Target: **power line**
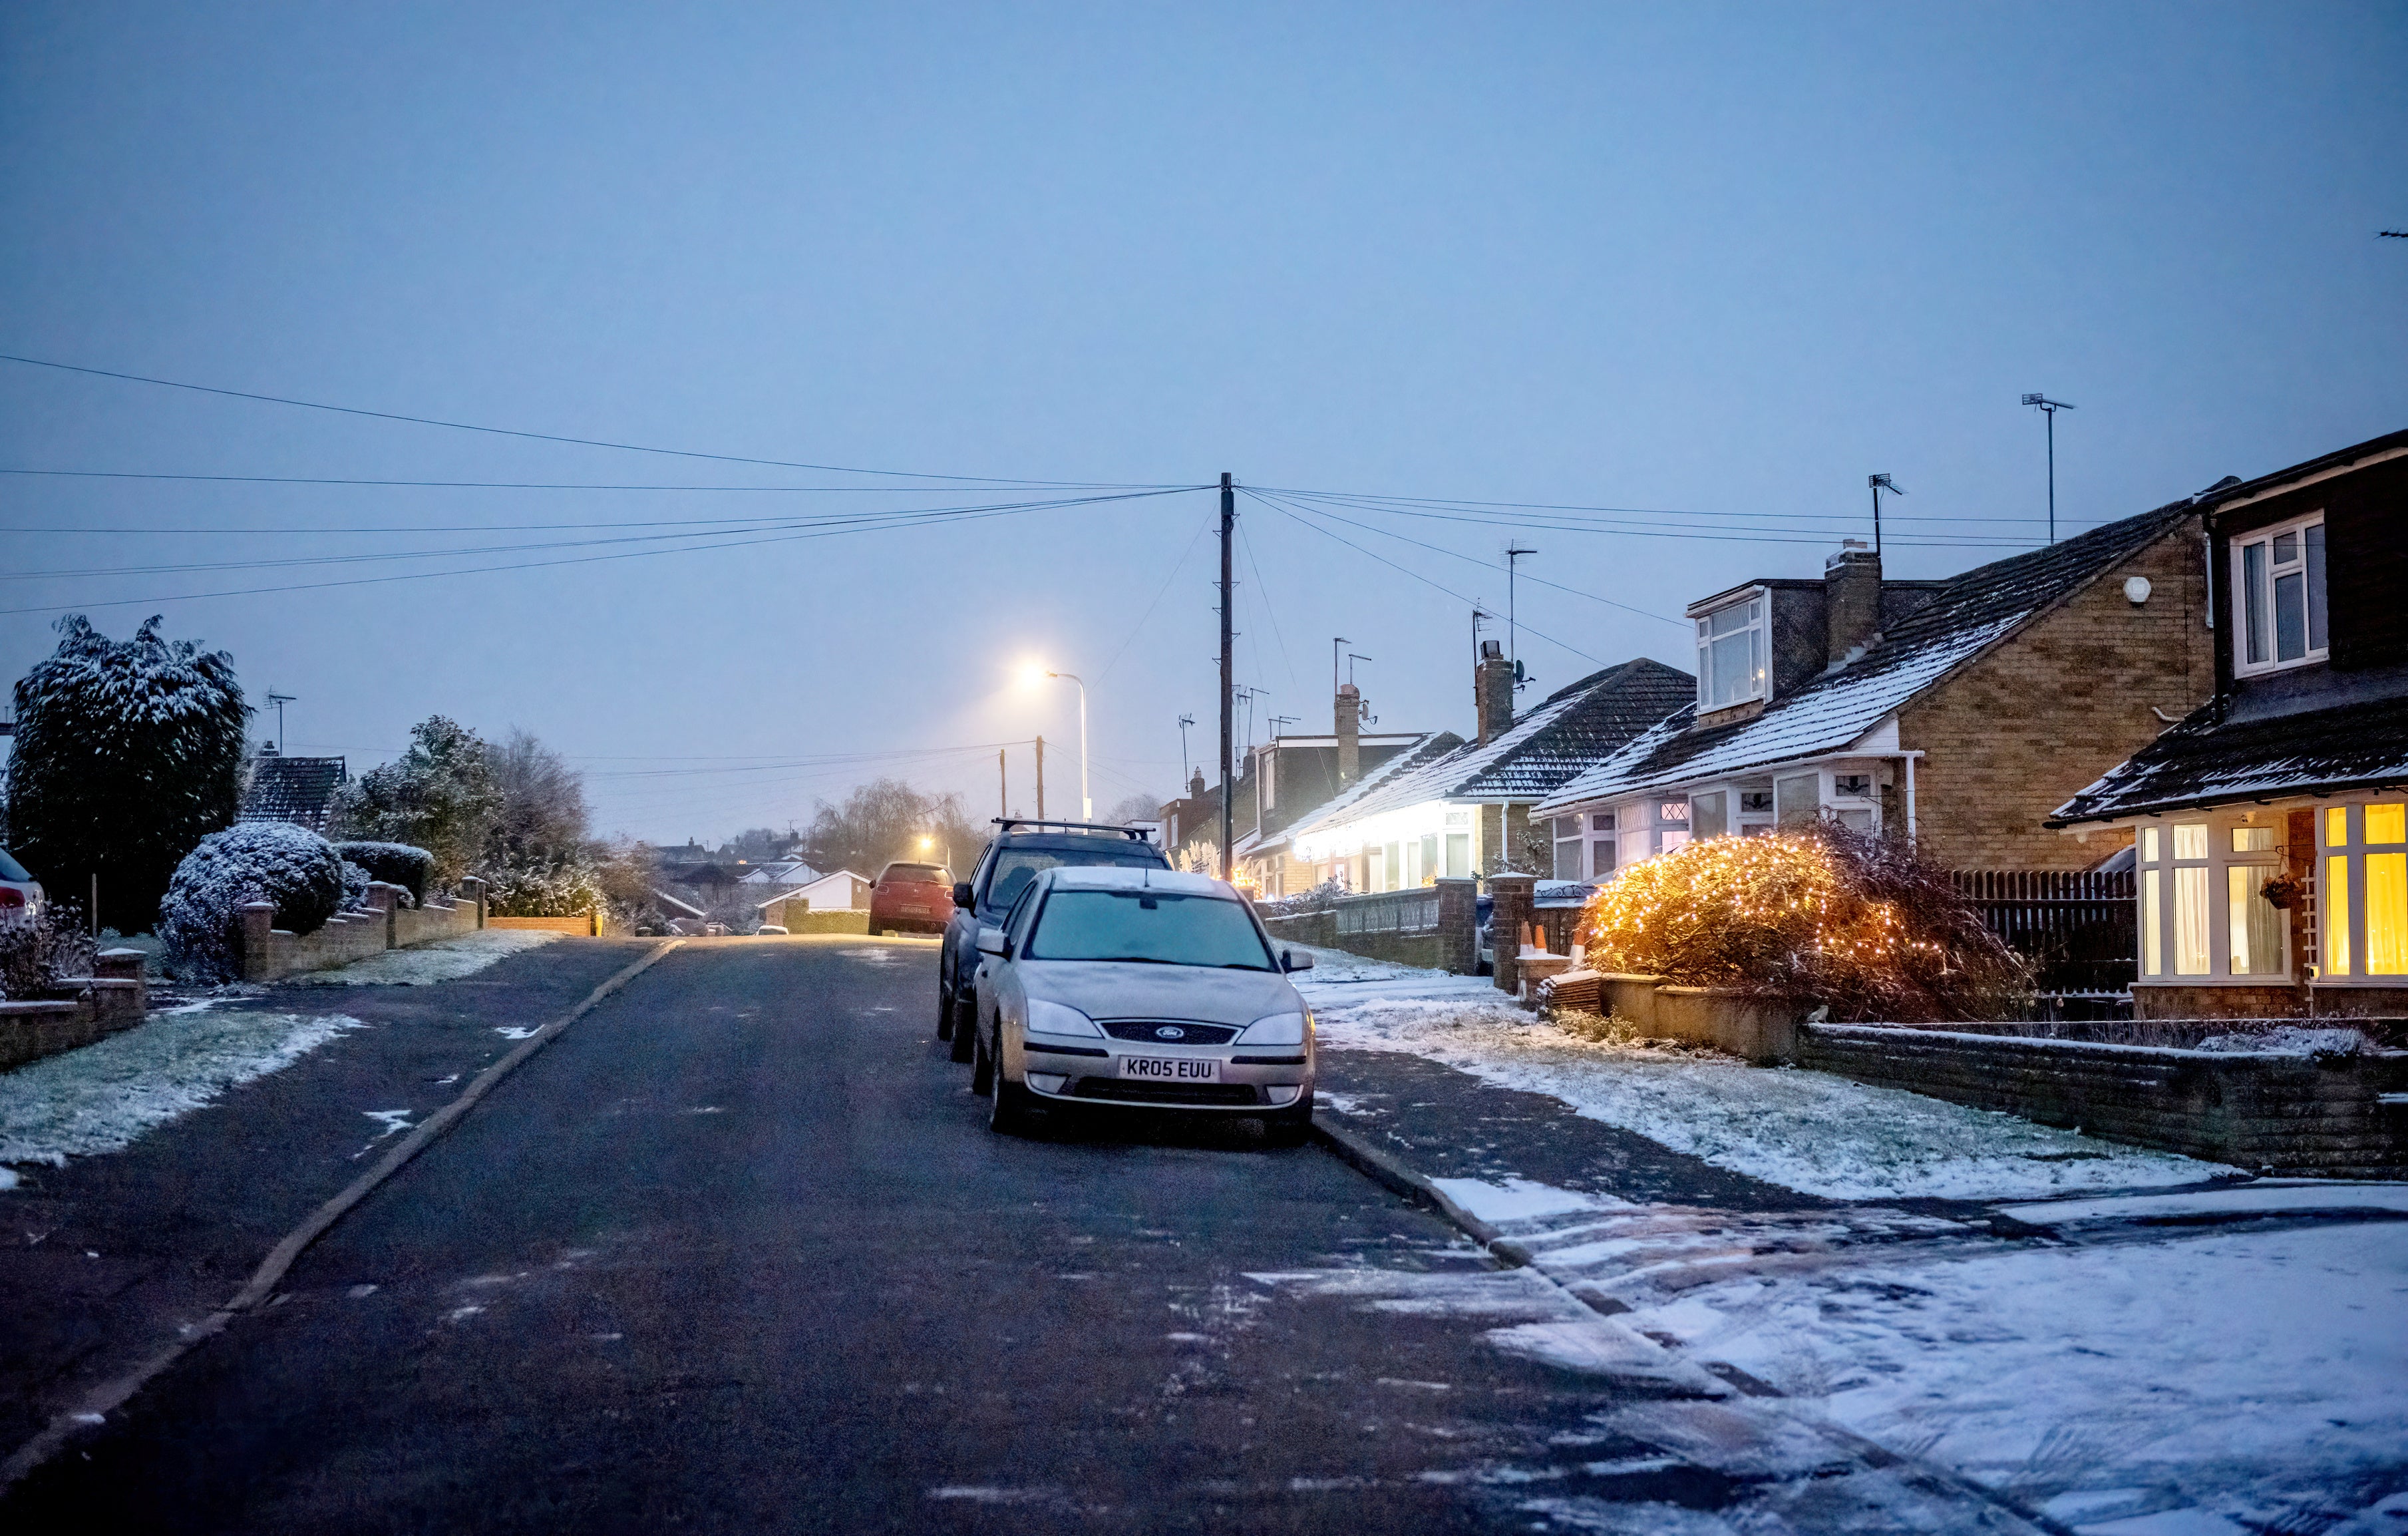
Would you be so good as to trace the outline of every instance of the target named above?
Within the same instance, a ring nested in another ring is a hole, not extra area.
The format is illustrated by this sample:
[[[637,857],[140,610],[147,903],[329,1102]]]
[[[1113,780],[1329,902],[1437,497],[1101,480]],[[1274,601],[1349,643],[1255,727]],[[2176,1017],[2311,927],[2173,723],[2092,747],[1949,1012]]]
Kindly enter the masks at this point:
[[[353,407],[194,383],[0,352],[0,361],[76,374],[247,401],[521,439],[717,462],[885,477],[1068,489],[1111,489],[1125,488],[1099,483],[877,469],[702,452],[508,428]]]
[[[1097,686],[1110,676],[1154,612],[1192,553],[1196,545],[1212,523],[1209,514],[1198,525],[1166,576],[1164,581],[1096,679]]]
[[[1719,511],[1655,508],[1629,508],[1587,504],[1567,504],[1409,496],[1374,493],[1316,490],[1268,486],[1256,489],[1285,495],[1455,509],[1478,508],[1555,512],[1610,514],[1613,517],[1661,517],[1809,521],[1828,521],[1828,514],[1817,512]],[[1999,516],[1952,517],[1933,515],[1910,520],[1943,523],[1979,523],[2040,524],[2042,519]]]
[[[1857,536],[1861,529],[1758,529],[1732,526],[1722,532],[1708,532],[1687,526],[1612,523],[1597,519],[1558,521],[1509,518],[1435,511],[1417,506],[1397,506],[1381,499],[1322,494],[1301,497],[1318,506],[1337,505],[1394,515],[1475,524],[1481,526],[1710,541],[1823,545],[1842,538]],[[1942,535],[1894,541],[1922,547],[1953,548],[2037,548],[2031,541],[1982,537]],[[1734,516],[1786,516],[1790,514],[1727,514]]]
[[[289,485],[322,487],[411,488],[653,493],[712,493],[931,495],[951,494],[951,489],[862,485],[797,485],[676,484],[651,482],[538,481],[147,472],[0,467],[0,474],[19,477],[178,482]],[[1133,482],[1116,485],[1068,486],[1063,488],[1118,489],[1165,489],[1170,486]]]
[[[1238,527],[1240,545],[1244,550],[1249,567],[1255,578],[1255,606],[1269,618],[1292,686],[1298,683],[1276,615],[1276,604],[1272,601],[1242,523]],[[1259,654],[1258,640],[1255,647]]]

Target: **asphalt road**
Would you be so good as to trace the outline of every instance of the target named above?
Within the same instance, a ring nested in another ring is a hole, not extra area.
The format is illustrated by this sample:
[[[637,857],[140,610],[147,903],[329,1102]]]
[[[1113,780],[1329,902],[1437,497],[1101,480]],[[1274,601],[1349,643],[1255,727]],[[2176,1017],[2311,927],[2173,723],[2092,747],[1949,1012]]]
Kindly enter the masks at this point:
[[[276,1304],[185,1357],[99,1433],[36,1473],[0,1510],[13,1530],[1530,1530],[1530,1491],[1718,1505],[1728,1491],[1696,1466],[1665,1470],[1607,1420],[1650,1400],[1645,1385],[1570,1373],[1493,1348],[1461,1316],[1251,1278],[1268,1272],[1363,1268],[1435,1278],[1485,1268],[1452,1230],[1315,1149],[1268,1149],[1247,1124],[1083,1122],[1027,1139],[998,1138],[933,1036],[935,947],[927,942],[803,939],[689,944],[582,1019],[302,1256]]]

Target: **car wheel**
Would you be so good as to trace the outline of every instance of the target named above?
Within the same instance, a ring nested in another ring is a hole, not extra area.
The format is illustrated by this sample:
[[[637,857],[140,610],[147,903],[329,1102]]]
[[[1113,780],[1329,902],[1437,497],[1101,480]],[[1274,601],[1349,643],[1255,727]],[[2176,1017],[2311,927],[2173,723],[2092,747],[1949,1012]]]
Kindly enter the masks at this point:
[[[993,1095],[990,1114],[990,1129],[997,1133],[1017,1135],[1025,1132],[1030,1119],[1032,1096],[1025,1085],[1010,1082],[1001,1072],[999,1067],[994,1071]]]
[[[974,999],[955,1001],[955,1014],[951,1038],[952,1046],[951,1059],[958,1064],[973,1061],[974,1044],[976,1033],[976,1005]]]
[[[972,1075],[970,1088],[974,1094],[984,1095],[990,1092],[995,1084],[996,1074],[995,1063],[984,1038],[973,1028]]]
[[[1296,1106],[1263,1116],[1266,1141],[1276,1146],[1294,1147],[1305,1145],[1311,1140],[1313,1097],[1308,1092]]]
[[[944,972],[940,970],[939,993],[936,1034],[938,1041],[948,1041],[952,1038],[955,1010],[952,987],[941,979]]]

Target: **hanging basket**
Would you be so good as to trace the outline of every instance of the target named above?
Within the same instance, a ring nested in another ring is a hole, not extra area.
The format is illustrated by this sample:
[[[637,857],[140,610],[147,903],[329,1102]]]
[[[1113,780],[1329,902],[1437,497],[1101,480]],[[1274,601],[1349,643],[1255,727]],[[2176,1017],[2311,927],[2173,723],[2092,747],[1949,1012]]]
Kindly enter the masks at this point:
[[[2305,894],[2303,883],[2294,873],[2283,871],[2267,880],[2261,888],[2261,896],[2275,909],[2287,911],[2302,904]]]

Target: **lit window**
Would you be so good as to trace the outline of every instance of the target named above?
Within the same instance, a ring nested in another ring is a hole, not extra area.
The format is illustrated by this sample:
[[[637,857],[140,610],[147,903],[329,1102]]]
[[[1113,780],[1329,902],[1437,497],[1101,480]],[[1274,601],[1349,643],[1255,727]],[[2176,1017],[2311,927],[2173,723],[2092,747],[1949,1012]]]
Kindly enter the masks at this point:
[[[2327,847],[2345,847],[2348,842],[2347,821],[2347,811],[2345,807],[2329,808],[2325,813],[2326,837],[2325,840]]]
[[[1710,711],[1766,696],[1767,646],[1764,621],[1764,599],[1757,597],[1727,606],[1697,621],[1699,711]]]
[[[2273,847],[2273,829],[2270,826],[2243,826],[2233,828],[2231,834],[2232,851],[2237,854],[2271,852]]]
[[[2302,520],[2234,539],[2233,571],[2240,624],[2235,660],[2236,669],[2243,674],[2272,670],[2324,659],[2328,652],[2325,531],[2322,512]]]
[[[2324,886],[2321,897],[2324,951],[2322,972],[2327,977],[2343,977],[2351,973],[2349,858],[2344,854],[2330,854],[2326,857]]]
[[[2371,975],[2408,975],[2408,853],[2369,854],[2365,859],[2366,972]]]
[[[2153,826],[2142,829],[2140,842],[2140,862],[2153,864],[2161,859],[2160,829]]]
[[[2235,865],[2227,868],[2230,974],[2237,976],[2280,975],[2285,969],[2283,916],[2262,895],[2262,886],[2272,871],[2272,867]]]
[[[2211,872],[2204,863],[2188,865],[2178,862],[2173,873],[2173,921],[2174,974],[2183,976],[2204,975],[2210,972]],[[2178,825],[2173,828],[2173,856],[2177,861],[2206,860],[2208,854],[2208,828],[2204,824]]]
[[[2208,855],[2207,825],[2176,825],[2173,829],[2173,856],[2178,860],[2205,859]]]
[[[2151,977],[2164,974],[2162,949],[2162,871],[2155,868],[2143,871],[2142,884],[2142,902],[2143,954],[2143,973]]]
[[[2364,841],[2370,845],[2398,844],[2408,841],[2408,803],[2370,804],[2363,808],[2364,826]]]

